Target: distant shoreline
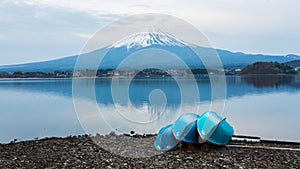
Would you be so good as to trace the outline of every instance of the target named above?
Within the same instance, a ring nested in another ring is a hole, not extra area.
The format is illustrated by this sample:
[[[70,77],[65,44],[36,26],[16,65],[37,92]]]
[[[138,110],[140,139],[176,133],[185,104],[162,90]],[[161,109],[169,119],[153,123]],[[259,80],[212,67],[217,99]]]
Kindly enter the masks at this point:
[[[101,77],[95,76],[97,77],[84,76],[82,77],[0,77],[0,80],[4,80],[15,79],[15,80],[20,79],[86,79],[101,78],[105,79],[116,78],[128,78],[132,76],[117,76]],[[225,76],[239,76],[243,77],[252,76],[299,76],[300,74],[285,74],[279,73],[281,74],[237,74],[233,75],[229,74],[225,74]],[[144,76],[134,77],[137,78],[146,79],[157,78],[164,79],[162,78],[177,77],[193,77],[193,75],[188,75],[190,76],[167,76],[163,77],[159,76],[147,76],[149,77]],[[194,77],[201,77],[218,76],[222,76],[220,75],[211,75],[205,74],[207,75],[194,75]]]
[[[83,78],[98,78],[131,77],[145,78],[156,77],[162,78],[167,77],[197,77],[208,76],[231,75],[293,75],[300,74],[300,70],[281,63],[275,62],[256,62],[243,68],[234,68],[220,69],[208,70],[205,68],[176,69],[168,69],[164,70],[155,68],[139,69],[121,69],[123,70],[115,69],[105,69],[91,70],[87,69],[83,70],[56,70],[52,72],[43,72],[39,71],[33,72],[0,72],[0,78]]]

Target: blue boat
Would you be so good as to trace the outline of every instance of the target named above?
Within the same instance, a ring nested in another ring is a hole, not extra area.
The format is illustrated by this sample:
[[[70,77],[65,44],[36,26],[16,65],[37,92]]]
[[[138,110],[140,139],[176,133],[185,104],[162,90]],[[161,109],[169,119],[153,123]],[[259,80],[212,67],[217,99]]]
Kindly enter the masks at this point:
[[[177,146],[180,141],[175,138],[172,132],[173,125],[171,124],[162,128],[159,132],[154,143],[155,148],[160,151],[166,151],[171,150],[177,147]]]
[[[234,133],[233,129],[226,120],[225,118],[220,117],[217,113],[213,112],[206,112],[198,119],[197,124],[197,128],[199,135],[199,143],[209,142],[210,143],[218,145],[224,145],[228,143],[232,137]]]
[[[199,133],[198,135],[197,128],[197,121],[199,117],[197,114],[189,113],[188,113],[180,116],[173,124],[173,134],[177,140],[189,143],[198,143]]]
[[[232,137],[234,133],[233,129],[226,120],[214,112],[206,112],[200,116],[196,114],[188,113],[181,116],[172,124],[166,126],[161,129],[158,134],[154,143],[155,148],[160,151],[167,151],[176,148],[179,142],[196,143],[203,143],[208,142],[217,145],[224,145],[228,143]]]

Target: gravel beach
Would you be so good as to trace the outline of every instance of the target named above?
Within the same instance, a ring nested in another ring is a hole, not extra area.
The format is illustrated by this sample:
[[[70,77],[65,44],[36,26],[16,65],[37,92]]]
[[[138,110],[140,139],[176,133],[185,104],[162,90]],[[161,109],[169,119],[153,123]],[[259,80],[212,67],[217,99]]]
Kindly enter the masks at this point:
[[[232,142],[227,146],[216,147],[211,145],[202,145],[194,146],[194,150],[191,154],[184,145],[175,150],[166,152],[157,152],[152,145],[156,137],[138,137],[133,139],[127,136],[119,136],[111,134],[104,136],[75,136],[63,138],[47,138],[38,140],[15,142],[7,144],[0,144],[0,168],[240,168],[300,168],[300,145],[296,145],[267,143],[252,143]],[[135,146],[139,151],[130,152],[130,146]],[[143,158],[134,158],[139,156]],[[128,151],[123,151],[128,148]]]

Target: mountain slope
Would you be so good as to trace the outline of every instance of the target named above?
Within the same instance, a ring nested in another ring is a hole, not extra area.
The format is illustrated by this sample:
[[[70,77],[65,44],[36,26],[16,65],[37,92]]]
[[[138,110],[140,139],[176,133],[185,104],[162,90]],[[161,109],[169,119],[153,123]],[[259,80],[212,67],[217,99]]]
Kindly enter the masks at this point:
[[[71,56],[53,60],[40,62],[36,62],[21,64],[14,65],[10,65],[0,66],[0,72],[35,72],[39,71],[44,72],[52,72],[56,70],[73,70],[75,63],[77,59],[77,55],[73,56]]]
[[[169,34],[161,32],[141,32],[143,33],[136,34],[123,39],[107,48],[109,51],[103,59],[100,68],[105,69],[110,68],[114,69],[115,68],[130,55],[138,54],[138,60],[134,60],[129,67],[141,66],[140,61],[147,63],[147,60],[141,60],[144,58],[152,61],[157,60],[155,64],[159,64],[165,68],[171,68],[177,65],[167,58],[167,54],[159,51],[165,51],[173,54],[177,56],[191,68],[203,68],[204,66],[202,62],[194,52],[189,48],[189,44],[180,40]],[[279,56],[269,55],[263,55],[259,54],[255,55],[250,54],[246,54],[239,52],[235,53],[225,50],[216,49],[216,50],[225,68],[232,67],[244,67],[248,65],[259,61],[262,62],[278,62],[280,63],[292,61],[300,59],[300,57],[296,55]],[[72,70],[76,62],[78,56],[71,56],[64,58],[42,62],[37,62],[25,64],[15,65],[0,66],[0,72],[14,72],[18,71],[25,72],[41,71],[46,72],[51,72],[57,70]],[[94,62],[98,58],[101,51],[106,49],[99,49],[89,53],[83,54],[82,58],[82,69],[89,69],[92,62]],[[212,48],[205,48],[197,46],[197,49],[201,50],[204,57]]]
[[[283,64],[285,64],[289,66],[294,68],[299,67],[300,67],[300,60],[296,60],[294,61],[290,61]]]

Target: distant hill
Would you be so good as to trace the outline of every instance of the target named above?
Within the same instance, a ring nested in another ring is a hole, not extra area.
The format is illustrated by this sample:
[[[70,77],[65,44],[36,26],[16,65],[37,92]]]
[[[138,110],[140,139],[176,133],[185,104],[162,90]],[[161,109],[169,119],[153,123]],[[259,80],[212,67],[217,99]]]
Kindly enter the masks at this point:
[[[291,61],[284,63],[284,64],[294,68],[299,67],[300,67],[300,60],[294,60],[296,61]]]
[[[296,74],[297,72],[291,67],[287,65],[281,63],[275,62],[256,62],[256,63],[246,66],[248,67],[243,68],[241,72],[240,73],[241,75],[254,74]]]

